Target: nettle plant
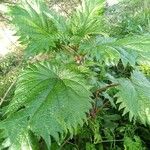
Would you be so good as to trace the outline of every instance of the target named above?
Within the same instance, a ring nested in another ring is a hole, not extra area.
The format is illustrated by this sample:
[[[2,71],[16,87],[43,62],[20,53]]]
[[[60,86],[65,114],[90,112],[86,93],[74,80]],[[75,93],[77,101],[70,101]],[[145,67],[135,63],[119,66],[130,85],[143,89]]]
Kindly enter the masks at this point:
[[[68,135],[71,137],[78,132],[78,127],[82,127],[84,123],[88,123],[88,119],[95,116],[99,106],[95,107],[102,97],[109,100],[113,107],[121,111],[123,115],[128,114],[130,121],[137,121],[143,124],[150,124],[150,82],[139,69],[140,64],[144,62],[148,62],[150,58],[150,34],[130,36],[121,39],[117,39],[113,37],[109,37],[109,34],[105,32],[104,4],[104,0],[83,0],[81,4],[76,9],[72,14],[65,17],[48,8],[44,2],[39,0],[32,1],[27,0],[10,7],[11,22],[16,26],[17,34],[20,38],[19,41],[26,46],[25,51],[25,56],[33,56],[42,53],[50,54],[50,59],[43,62],[38,62],[30,64],[22,73],[19,78],[16,85],[15,95],[5,110],[4,116],[0,123],[0,133],[3,140],[3,144],[12,149],[38,149],[38,143],[42,138],[49,150],[51,146],[51,140],[55,140],[60,145],[65,137]],[[122,75],[118,70],[122,70]]]

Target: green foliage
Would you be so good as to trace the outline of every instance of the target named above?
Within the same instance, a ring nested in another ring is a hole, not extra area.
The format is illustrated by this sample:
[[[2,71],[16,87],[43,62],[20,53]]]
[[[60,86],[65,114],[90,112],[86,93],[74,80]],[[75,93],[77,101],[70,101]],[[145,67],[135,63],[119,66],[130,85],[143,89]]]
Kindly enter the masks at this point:
[[[15,80],[19,74],[20,70],[19,64],[20,64],[22,60],[20,59],[22,58],[21,54],[18,54],[13,52],[9,54],[8,54],[3,58],[2,56],[0,59],[0,99],[2,99],[2,98],[5,94],[7,90],[10,86]],[[13,93],[15,89],[13,87],[7,96],[6,99],[7,100],[11,100],[13,95]]]
[[[119,80],[120,86],[118,86],[119,94],[118,92],[116,96],[118,97],[117,103],[121,103],[119,107],[119,110],[124,108],[124,110],[123,114],[125,114],[129,112],[129,117],[131,121],[133,117],[140,119],[142,122],[142,123],[146,124],[146,123],[150,124],[149,115],[150,117],[150,109],[149,111],[150,105],[150,92],[149,94],[150,88],[150,84],[149,80],[146,79],[143,74],[137,71],[134,71],[131,76],[131,80],[125,79],[121,79]]]
[[[102,34],[102,29],[101,29],[103,24],[102,23],[103,19],[100,15],[103,11],[103,7],[104,3],[103,0],[97,0],[89,1],[91,0],[87,0],[82,2],[81,6],[78,7],[70,20],[71,23],[70,26],[72,33],[75,37],[74,38],[80,39],[78,40],[83,40],[84,37],[85,39],[88,35],[95,34]]]
[[[9,136],[11,143],[11,147],[15,147],[17,144],[17,147],[22,146],[22,143],[26,138],[28,130],[33,132],[40,136],[45,140],[48,147],[50,147],[50,135],[58,141],[59,141],[59,134],[62,135],[68,131],[73,134],[77,128],[78,124],[83,125],[83,120],[86,120],[86,114],[91,107],[90,101],[90,93],[79,75],[74,74],[68,71],[55,66],[52,66],[48,63],[44,64],[39,64],[32,66],[22,73],[18,81],[16,89],[14,98],[11,102],[8,108],[6,113],[10,114],[8,118],[2,122],[0,127],[5,129],[6,135]]]
[[[84,38],[90,34],[100,34],[101,32],[102,20],[100,16],[98,15],[102,12],[101,11],[103,5],[99,5],[100,0],[95,0],[91,2],[90,0],[85,1],[81,6],[82,7],[77,8],[76,12],[68,18],[62,17],[63,16],[58,16],[55,12],[49,11],[45,4],[39,0],[37,2],[33,2],[29,3],[28,1],[24,1],[23,0],[22,5],[10,7],[10,11],[12,18],[11,22],[18,27],[18,31],[17,35],[21,36],[20,37],[20,41],[27,45],[26,51],[31,55],[32,54],[36,54],[40,52],[44,52],[56,49],[57,46],[57,48],[61,48],[60,44],[64,44],[69,42],[72,46],[73,43],[77,44]]]
[[[10,8],[10,12],[12,16],[12,23],[17,24],[19,32],[16,34],[20,36],[20,39],[23,43],[28,44],[27,48],[26,48],[29,52],[34,54],[38,53],[42,51],[46,51],[50,49],[51,48],[52,49],[56,47],[56,43],[54,43],[58,41],[57,27],[56,29],[55,23],[53,20],[53,18],[48,18],[46,14],[48,10],[48,7],[43,3],[45,2],[37,1],[30,2],[26,1],[22,1],[22,5],[20,6],[21,5],[14,6]],[[44,9],[44,13],[43,11]]]
[[[122,122],[127,121],[127,116],[122,117],[122,121],[120,121],[121,116],[116,109],[123,110],[123,115],[129,112],[129,120],[139,122],[145,125],[150,125],[150,93],[150,83],[149,78],[146,78],[144,74],[138,70],[142,64],[150,60],[150,34],[144,32],[139,35],[131,34],[127,33],[122,36],[115,36],[110,32],[109,34],[106,28],[108,27],[105,21],[104,4],[104,0],[82,0],[81,4],[69,15],[65,17],[48,8],[42,0],[30,1],[32,0],[23,0],[19,4],[10,6],[11,23],[15,25],[17,33],[20,37],[19,41],[26,46],[26,53],[28,56],[37,55],[33,58],[43,55],[40,54],[50,55],[45,62],[40,62],[36,63],[31,60],[29,65],[21,74],[17,82],[14,96],[8,105],[2,109],[2,114],[0,125],[0,133],[2,148],[19,149],[67,149],[97,149],[101,150],[105,149],[118,150],[124,146],[127,149],[132,149],[131,145],[135,142],[135,148],[141,148],[142,144],[138,137],[129,136],[126,132],[129,130],[135,132],[133,128],[128,129],[128,126],[122,125]],[[117,141],[123,143],[118,145]],[[37,61],[43,60],[39,58]]]
[[[108,18],[107,19],[109,26],[110,24],[109,33],[113,36],[118,37],[123,37],[128,35],[141,34],[148,32],[150,32],[150,13],[149,9],[150,5],[150,1],[148,0],[142,0],[144,1],[138,0],[123,0],[118,4],[109,8],[108,7],[107,14],[106,12]]]
[[[139,137],[135,136],[133,141],[131,138],[127,137],[126,138],[125,136],[124,143],[125,150],[134,150],[132,149],[137,150],[144,150],[144,147],[143,149],[141,141]],[[135,140],[135,141],[134,142],[134,140]]]
[[[131,66],[135,66],[135,63],[141,61],[142,63],[144,59],[145,62],[147,60],[148,62],[150,57],[149,54],[149,46],[150,36],[148,35],[142,35],[144,36],[140,36],[128,37],[123,39],[119,39],[107,37],[97,37],[93,39],[89,39],[80,46],[80,52],[86,55],[87,54],[99,61],[103,61],[106,63],[113,63],[118,64],[119,60],[121,59],[124,66],[125,66],[129,63]],[[143,48],[144,46],[144,50]]]

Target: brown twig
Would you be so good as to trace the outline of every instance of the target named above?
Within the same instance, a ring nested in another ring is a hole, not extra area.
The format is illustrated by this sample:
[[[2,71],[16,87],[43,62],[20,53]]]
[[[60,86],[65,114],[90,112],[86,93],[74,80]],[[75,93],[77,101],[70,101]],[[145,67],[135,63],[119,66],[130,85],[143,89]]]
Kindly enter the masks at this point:
[[[101,88],[96,91],[96,96],[98,96],[98,94],[103,92],[107,90],[109,88],[119,86],[119,83],[111,83],[113,84],[106,85],[106,86]]]

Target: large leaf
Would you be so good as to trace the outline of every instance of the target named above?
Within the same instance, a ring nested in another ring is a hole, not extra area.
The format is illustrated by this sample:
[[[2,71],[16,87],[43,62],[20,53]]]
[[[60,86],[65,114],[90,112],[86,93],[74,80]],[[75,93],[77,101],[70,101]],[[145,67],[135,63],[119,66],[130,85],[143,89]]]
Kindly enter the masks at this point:
[[[47,14],[51,14],[47,6],[46,8],[46,4],[40,0],[33,1],[29,0],[22,0],[20,5],[15,5],[10,7],[10,14],[12,18],[11,22],[16,26],[18,30],[17,35],[21,36],[20,37],[20,41],[26,44],[27,44],[27,46],[26,50],[31,53],[36,53],[45,51],[44,52],[56,47],[56,42],[58,41],[57,28],[57,27],[54,21],[55,21],[55,18],[51,17],[47,17]]]
[[[125,67],[128,64],[126,63],[130,63],[130,65],[134,66],[137,61],[139,62],[143,61],[142,62],[147,60],[148,62],[150,59],[150,35],[148,34],[149,35],[138,36],[134,36],[121,39],[117,39],[108,37],[97,36],[96,38],[90,38],[82,43],[81,42],[80,48],[80,52],[92,56],[90,57],[96,58],[96,59],[101,61],[118,63],[119,59],[121,59]]]
[[[119,82],[120,86],[118,86],[118,89],[119,91],[116,96],[118,97],[117,103],[120,103],[119,110],[124,109],[123,115],[129,112],[129,116],[130,120],[135,119],[139,119],[142,123],[146,124],[146,123],[150,124],[150,81],[144,77],[144,76],[141,72],[137,71],[135,71],[132,73],[131,80],[127,79],[120,79]]]
[[[20,77],[18,82],[17,87],[14,98],[8,107],[7,113],[9,117],[0,123],[0,128],[5,130],[5,136],[9,138],[13,146],[14,145],[22,145],[22,139],[24,139],[27,134],[29,130],[41,137],[45,140],[46,144],[50,147],[50,135],[58,142],[60,138],[63,134],[69,131],[72,135],[76,130],[78,125],[82,125],[86,119],[86,115],[91,107],[91,101],[90,97],[91,93],[89,92],[88,88],[80,76],[68,71],[69,70],[63,70],[59,67],[55,66],[51,66],[48,62],[44,64],[40,64],[34,65],[25,70]]]

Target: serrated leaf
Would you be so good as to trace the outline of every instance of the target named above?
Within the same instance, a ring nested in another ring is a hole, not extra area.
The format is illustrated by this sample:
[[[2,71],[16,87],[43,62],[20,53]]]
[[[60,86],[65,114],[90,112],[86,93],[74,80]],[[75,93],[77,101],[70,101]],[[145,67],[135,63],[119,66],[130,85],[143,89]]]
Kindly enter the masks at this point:
[[[86,36],[90,35],[91,34],[99,34],[103,32],[102,29],[103,23],[102,23],[103,18],[100,14],[102,13],[104,6],[104,0],[82,0],[82,1],[81,5],[78,6],[76,10],[71,17],[70,22],[71,31],[74,36],[79,37],[78,41],[79,40],[80,40]]]
[[[118,80],[120,85],[118,88],[119,92],[117,93],[116,97],[118,97],[117,103],[120,103],[119,109],[124,109],[123,115],[129,112],[129,117],[131,121],[134,117],[134,119],[138,119],[144,124],[150,124],[150,82],[142,73],[138,71],[134,71],[131,76],[131,79],[120,79]]]
[[[132,66],[135,66],[136,62],[140,62],[141,60],[145,60],[149,61],[150,59],[150,35],[148,34],[149,35],[138,36],[134,36],[121,39],[118,39],[109,37],[99,36],[92,38],[90,38],[84,41],[80,44],[80,52],[86,54],[95,59],[99,61],[103,61],[106,63],[118,63],[121,58],[122,61],[125,68],[128,63]]]
[[[42,137],[45,141],[49,149],[50,143],[51,136],[58,142],[63,135],[69,131],[73,135],[78,125],[83,125],[85,119],[86,122],[86,115],[91,107],[91,101],[90,96],[91,94],[88,89],[84,81],[80,76],[73,73],[60,67],[50,65],[48,62],[44,64],[33,65],[23,72],[19,79],[15,93],[14,98],[8,107],[7,113],[9,117],[0,123],[0,128],[5,130],[7,136],[13,144],[22,145],[22,140],[28,131],[31,131],[37,135]]]
[[[99,15],[103,9],[104,4],[104,0],[96,0],[92,1],[88,0],[83,0],[81,4],[70,17],[66,18],[60,15],[53,10],[51,11],[46,5],[43,1],[39,0],[34,1],[30,0],[22,0],[20,5],[15,5],[11,7],[10,8],[10,13],[9,13],[12,18],[12,22],[17,28],[17,35],[20,36],[20,41],[25,44],[27,45],[26,50],[27,54],[36,54],[40,52],[45,52],[53,50],[57,48],[58,47],[60,48],[59,44],[62,43],[78,44],[83,39],[91,34],[102,34],[103,21],[103,17]]]
[[[52,48],[56,47],[56,42],[58,39],[57,28],[54,22],[54,18],[48,18],[46,14],[47,13],[49,12],[48,7],[46,7],[45,3],[39,0],[34,1],[28,0],[22,0],[20,5],[15,5],[10,7],[10,11],[9,13],[12,18],[11,22],[17,27],[17,34],[20,38],[20,41],[25,44],[27,45],[26,51],[28,52],[26,53],[36,54],[40,52],[45,52],[52,49]]]

